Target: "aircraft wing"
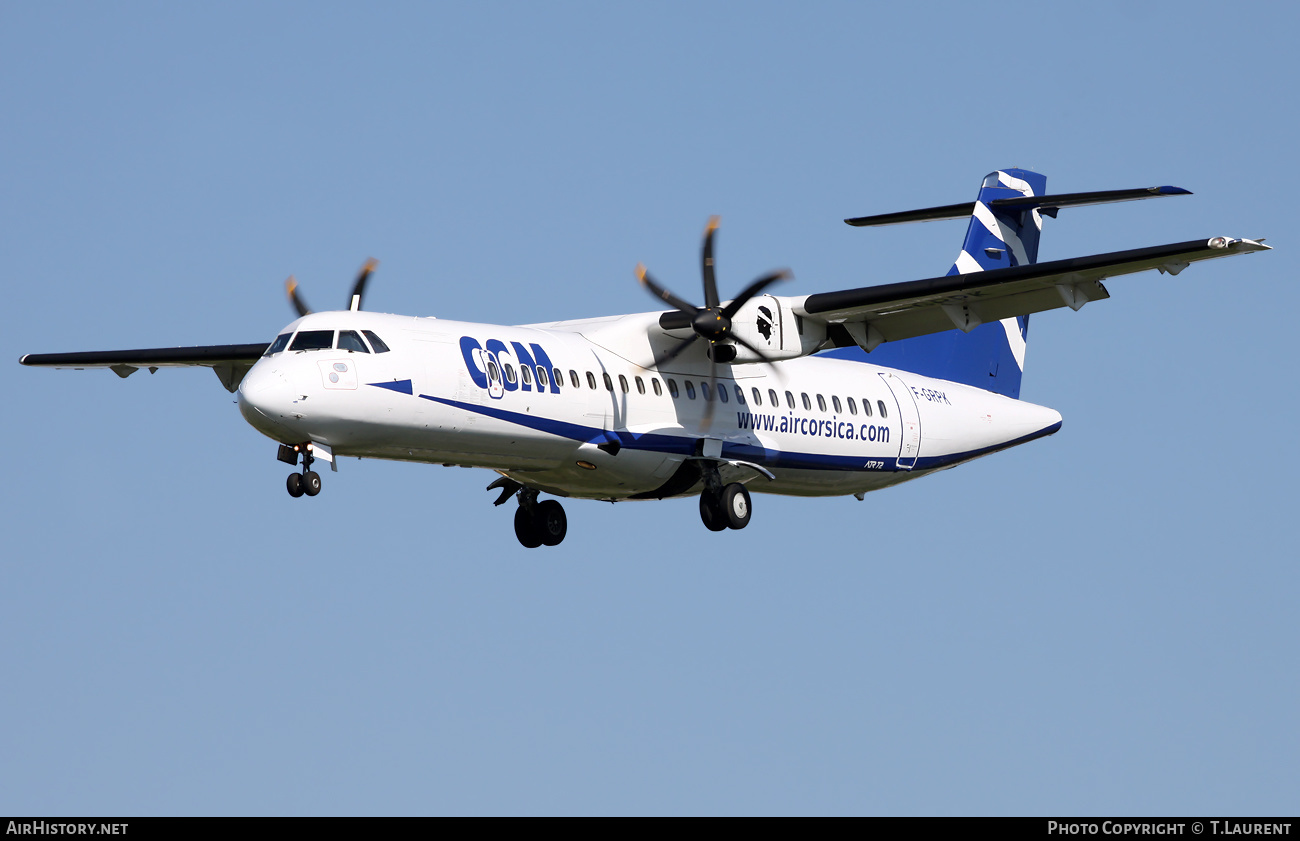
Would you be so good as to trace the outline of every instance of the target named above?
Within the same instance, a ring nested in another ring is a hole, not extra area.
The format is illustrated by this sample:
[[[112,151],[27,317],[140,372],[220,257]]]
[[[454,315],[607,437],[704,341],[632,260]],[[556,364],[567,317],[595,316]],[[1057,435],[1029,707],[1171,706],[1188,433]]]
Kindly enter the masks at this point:
[[[982,324],[1070,305],[1076,310],[1088,302],[1110,297],[1101,281],[1110,277],[1154,269],[1176,275],[1193,262],[1270,249],[1260,241],[1218,237],[1063,260],[816,294],[792,301],[794,311],[805,318],[843,326],[849,335],[836,343],[845,344],[848,337],[869,350],[879,344],[957,328],[968,331]]]
[[[28,354],[20,357],[20,363],[29,366],[82,369],[87,368],[107,368],[124,378],[141,368],[147,368],[152,372],[162,367],[211,367],[229,392],[236,391],[242,378],[265,351],[269,342],[247,344],[182,347],[44,354]]]

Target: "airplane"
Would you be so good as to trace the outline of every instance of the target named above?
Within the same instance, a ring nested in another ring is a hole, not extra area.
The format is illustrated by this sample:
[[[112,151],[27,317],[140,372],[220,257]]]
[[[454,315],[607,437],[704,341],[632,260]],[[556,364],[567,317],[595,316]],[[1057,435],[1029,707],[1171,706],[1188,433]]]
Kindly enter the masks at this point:
[[[340,457],[379,458],[495,470],[496,506],[515,498],[514,535],[526,548],[560,545],[567,533],[567,514],[554,497],[614,501],[698,497],[701,521],[711,531],[745,528],[753,513],[750,489],[771,494],[857,497],[1053,434],[1063,424],[1060,413],[1019,399],[1029,314],[1107,299],[1104,279],[1153,269],[1175,276],[1193,262],[1270,249],[1259,240],[1221,236],[1041,263],[1037,259],[1042,223],[1066,208],[1191,194],[1174,186],[1049,195],[1042,174],[1012,167],[986,175],[973,202],[844,220],[856,228],[967,218],[967,234],[955,263],[945,276],[797,296],[773,295],[767,289],[791,275],[779,270],[756,279],[728,302],[719,298],[713,256],[717,216],[706,227],[701,256],[703,304],[694,304],[668,290],[639,265],[637,279],[670,310],[519,326],[484,324],[371,312],[360,308],[375,261],[361,268],[346,311],[311,312],[290,277],[287,293],[299,316],[268,343],[24,355],[22,365],[61,368],[108,368],[124,378],[141,368],[212,367],[247,422],[278,444],[277,458],[294,467],[285,484],[290,497],[315,497],[322,487],[317,460],[337,471]]]

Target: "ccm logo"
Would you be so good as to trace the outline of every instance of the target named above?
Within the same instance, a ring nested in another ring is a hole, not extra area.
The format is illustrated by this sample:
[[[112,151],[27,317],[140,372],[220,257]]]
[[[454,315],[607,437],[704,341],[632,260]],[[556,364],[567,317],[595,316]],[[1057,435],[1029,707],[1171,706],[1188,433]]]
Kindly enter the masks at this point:
[[[518,390],[531,391],[535,388],[540,393],[559,393],[560,387],[550,374],[554,366],[543,348],[534,342],[526,348],[521,342],[511,342],[509,346],[497,339],[488,339],[483,346],[474,337],[464,336],[460,340],[460,346],[465,364],[470,377],[477,386],[488,391],[492,399],[500,399],[505,393]],[[529,375],[513,375],[513,365],[530,369]],[[507,377],[505,373],[506,366],[511,366],[512,375]],[[539,369],[548,373],[538,374]]]

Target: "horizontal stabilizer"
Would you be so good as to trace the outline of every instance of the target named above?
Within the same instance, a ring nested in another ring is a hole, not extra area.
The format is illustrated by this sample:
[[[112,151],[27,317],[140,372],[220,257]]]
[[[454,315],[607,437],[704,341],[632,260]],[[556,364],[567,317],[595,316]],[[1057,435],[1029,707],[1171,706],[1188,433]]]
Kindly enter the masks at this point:
[[[969,217],[974,213],[975,201],[952,205],[846,219],[845,223],[855,227],[883,226],[918,222],[965,218]]]
[[[1190,191],[1175,186],[1157,186],[1148,188],[1074,193],[1037,196],[1026,196],[995,199],[988,204],[994,210],[1014,211],[1038,208],[1042,212],[1054,217],[1060,208],[1130,201],[1178,195],[1191,195]],[[971,217],[975,211],[975,201],[939,207],[846,219],[847,224],[857,227],[880,226]]]

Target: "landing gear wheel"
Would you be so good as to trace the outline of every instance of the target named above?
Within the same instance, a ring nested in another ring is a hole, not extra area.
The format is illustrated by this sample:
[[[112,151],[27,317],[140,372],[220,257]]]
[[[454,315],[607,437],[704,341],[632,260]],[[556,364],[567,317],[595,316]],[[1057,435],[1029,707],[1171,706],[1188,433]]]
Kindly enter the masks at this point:
[[[727,527],[738,530],[747,527],[752,514],[750,495],[745,486],[739,483],[730,483],[721,490],[719,507],[725,520]]]
[[[554,500],[548,500],[537,504],[533,520],[535,532],[540,536],[541,543],[548,546],[560,545],[567,533],[567,517],[561,504]]]
[[[319,494],[321,490],[321,480],[319,475],[313,471],[308,471],[303,475],[301,480],[303,491],[307,496],[313,497]]]
[[[288,493],[295,498],[303,497],[304,491],[301,474],[295,472],[290,474],[287,478],[286,484]]]
[[[538,548],[542,543],[542,534],[533,516],[530,516],[529,509],[522,505],[515,511],[514,522],[514,527],[517,538],[522,546],[526,548]]]
[[[705,526],[711,531],[721,531],[726,529],[728,525],[725,515],[719,506],[719,494],[715,491],[706,490],[701,493],[699,505],[700,515]]]

